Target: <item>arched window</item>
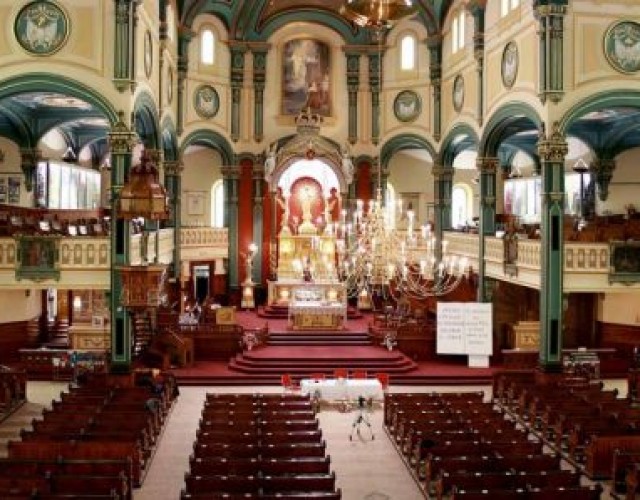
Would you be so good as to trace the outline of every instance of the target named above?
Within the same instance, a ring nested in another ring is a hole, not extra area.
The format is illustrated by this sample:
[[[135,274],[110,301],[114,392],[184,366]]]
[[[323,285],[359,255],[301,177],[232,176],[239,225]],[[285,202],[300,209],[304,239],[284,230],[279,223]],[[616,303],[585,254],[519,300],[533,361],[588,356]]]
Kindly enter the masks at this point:
[[[466,22],[464,9],[460,11],[460,12],[456,14],[453,20],[452,25],[452,53],[456,53],[465,46],[465,22]]]
[[[407,35],[402,38],[401,43],[401,70],[411,70],[415,69],[416,63],[416,38],[412,35]]]
[[[466,225],[468,221],[472,218],[471,207],[471,192],[467,185],[457,184],[452,188],[452,228],[460,228]]]
[[[201,54],[201,60],[202,64],[209,65],[213,65],[215,58],[215,37],[213,32],[209,29],[205,29],[201,34],[200,44]]]
[[[224,196],[224,186],[222,180],[218,180],[213,185],[211,189],[211,227],[221,228],[224,227],[224,207],[225,203]]]
[[[520,0],[502,0],[501,5],[501,16],[505,16],[511,11],[515,9],[519,6],[520,2]]]

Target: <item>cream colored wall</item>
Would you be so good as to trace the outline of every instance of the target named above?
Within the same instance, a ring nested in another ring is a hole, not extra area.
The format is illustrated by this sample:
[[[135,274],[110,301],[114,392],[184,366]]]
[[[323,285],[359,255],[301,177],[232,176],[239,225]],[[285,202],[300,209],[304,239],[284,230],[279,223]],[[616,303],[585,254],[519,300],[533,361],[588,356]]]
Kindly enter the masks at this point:
[[[211,188],[216,181],[222,178],[221,170],[222,162],[220,155],[214,149],[196,146],[187,149],[183,157],[184,168],[182,176],[182,209],[181,214],[183,225],[188,226],[211,226]],[[188,201],[191,194],[204,195],[205,202],[204,215],[189,214]]]
[[[30,320],[41,315],[41,296],[39,290],[13,290],[11,291],[0,291],[0,304],[3,304],[0,308],[0,324],[5,323]]]
[[[0,173],[3,178],[14,177],[20,178],[20,206],[33,206],[33,192],[27,192],[24,183],[24,178],[21,167],[21,159],[20,150],[17,144],[6,138],[0,136],[0,149],[4,154],[4,161],[0,163]],[[7,180],[5,180],[5,187],[7,184]]]
[[[604,203],[597,199],[597,212],[601,214],[606,211],[613,213],[625,213],[625,205],[632,204],[636,207],[636,210],[640,210],[640,170],[638,166],[640,162],[640,148],[634,148],[623,153],[616,158],[616,167],[609,188],[609,198]]]
[[[625,325],[640,326],[640,294],[636,293],[620,293],[616,294],[603,294],[598,298],[597,313],[597,320],[601,322]]]

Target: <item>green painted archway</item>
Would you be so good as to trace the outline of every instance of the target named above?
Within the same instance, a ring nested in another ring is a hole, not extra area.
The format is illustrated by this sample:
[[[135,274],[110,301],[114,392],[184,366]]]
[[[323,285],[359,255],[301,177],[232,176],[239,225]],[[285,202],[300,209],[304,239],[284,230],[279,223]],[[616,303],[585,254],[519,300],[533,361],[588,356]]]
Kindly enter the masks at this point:
[[[412,149],[422,149],[427,151],[430,155],[432,159],[436,159],[436,151],[433,145],[424,137],[414,134],[402,134],[394,137],[385,142],[381,149],[380,160],[382,168],[386,168],[391,158],[397,153],[403,150]]]
[[[233,150],[229,142],[220,134],[211,130],[196,130],[188,135],[181,144],[180,149],[180,156],[182,156],[187,147],[191,145],[203,145],[209,147],[218,151],[222,157],[223,165],[232,165],[234,161],[234,155]]]
[[[515,126],[522,126],[524,131],[527,123],[537,129],[541,128],[542,120],[536,110],[524,103],[516,102],[510,102],[499,108],[496,112],[492,114],[486,125],[478,146],[478,157],[497,157],[497,152],[501,142],[506,138],[505,133],[508,128]]]
[[[592,95],[577,103],[568,110],[558,124],[560,133],[565,134],[576,121],[588,113],[609,108],[624,107],[640,108],[640,91],[631,89],[625,90],[619,89],[599,93]]]

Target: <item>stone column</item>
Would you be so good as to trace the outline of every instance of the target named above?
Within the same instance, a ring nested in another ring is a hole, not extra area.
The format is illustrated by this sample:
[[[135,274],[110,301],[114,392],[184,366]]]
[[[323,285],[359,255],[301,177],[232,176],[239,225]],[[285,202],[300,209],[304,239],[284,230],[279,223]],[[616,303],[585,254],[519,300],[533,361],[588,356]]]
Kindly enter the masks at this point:
[[[369,82],[371,94],[371,139],[374,145],[379,144],[380,134],[380,95],[383,79],[382,71],[383,55],[381,48],[379,52],[369,54]]]
[[[567,0],[549,0],[543,3],[539,2],[534,8],[534,12],[539,24],[538,32],[539,36],[539,96],[543,104],[548,99],[555,103],[559,102],[562,98],[564,93],[563,82],[563,72],[564,68],[563,57],[563,37],[564,29],[563,24],[567,9]]]
[[[177,100],[176,131],[178,136],[182,134],[184,127],[185,103],[185,99],[184,90],[189,68],[189,45],[193,37],[194,33],[186,28],[180,28],[178,34],[178,47],[177,70]]]
[[[239,190],[240,166],[223,166],[221,169],[223,176],[223,180],[225,192],[225,197],[227,201],[224,217],[225,221],[225,225],[228,229],[229,249],[228,281],[231,288],[236,288],[239,286],[238,271],[238,214]]]
[[[266,44],[261,44],[258,46],[251,46],[253,57],[253,74],[254,96],[254,141],[258,143],[262,141],[264,136],[263,128],[264,116],[264,94],[266,78],[266,62],[269,46]]]
[[[480,196],[479,241],[480,245],[479,252],[479,267],[478,272],[479,276],[478,299],[479,302],[489,302],[493,291],[488,289],[490,285],[487,280],[485,270],[485,263],[486,235],[495,235],[496,195],[496,174],[499,168],[499,159],[494,157],[481,157],[476,159],[476,165],[479,172],[480,182]]]
[[[253,241],[258,245],[259,250],[252,267],[253,273],[252,279],[255,283],[262,284],[262,260],[260,257],[265,249],[262,248],[263,240],[263,225],[264,215],[263,204],[264,168],[263,164],[254,162],[252,173],[253,185]]]
[[[231,130],[230,135],[232,140],[236,142],[240,139],[241,123],[241,101],[244,78],[244,69],[246,45],[238,43],[230,43],[231,57],[231,92],[232,96],[231,113]]]
[[[351,144],[355,144],[358,139],[358,95],[360,80],[360,53],[346,53],[347,78],[346,80],[348,96],[348,140]]]
[[[443,240],[443,231],[451,229],[451,211],[452,183],[454,171],[452,166],[449,167],[442,165],[441,160],[435,160],[432,169],[432,174],[434,178],[434,233],[440,245]],[[436,249],[437,258],[440,259],[442,255],[441,246]]]
[[[441,137],[441,102],[442,56],[442,44],[443,36],[439,34],[428,37],[427,44],[430,55],[430,82],[433,89],[433,135],[435,140],[439,141]]]
[[[180,251],[181,239],[181,176],[183,167],[180,161],[176,160],[164,161],[165,185],[169,199],[170,213],[170,217],[167,224],[174,229],[174,238],[173,277],[179,280],[180,276],[181,255]]]
[[[473,17],[474,23],[474,56],[476,61],[477,81],[477,102],[476,115],[479,125],[483,124],[484,102],[484,54],[485,36],[484,32],[485,26],[485,0],[471,0],[467,7]]]
[[[141,0],[114,0],[115,14],[114,47],[114,73],[113,82],[118,91],[123,92],[128,88],[133,92],[136,83],[134,78],[135,72],[135,38],[137,19],[137,7]]]
[[[111,158],[111,280],[110,296],[111,316],[111,371],[115,373],[129,372],[131,366],[132,348],[132,328],[130,318],[120,301],[122,286],[118,266],[129,264],[130,254],[130,225],[128,221],[118,219],[118,203],[121,190],[129,173],[132,161],[132,153],[136,140],[136,135],[124,122],[124,113],[120,111],[120,118],[108,135]]]
[[[550,137],[543,131],[538,142],[538,151],[542,166],[541,274],[540,303],[540,354],[539,359],[540,369],[545,372],[559,372],[562,368],[563,299],[563,258],[564,254],[563,227],[565,192],[564,187],[565,181],[564,162],[569,149],[564,136],[558,131],[556,122]]]

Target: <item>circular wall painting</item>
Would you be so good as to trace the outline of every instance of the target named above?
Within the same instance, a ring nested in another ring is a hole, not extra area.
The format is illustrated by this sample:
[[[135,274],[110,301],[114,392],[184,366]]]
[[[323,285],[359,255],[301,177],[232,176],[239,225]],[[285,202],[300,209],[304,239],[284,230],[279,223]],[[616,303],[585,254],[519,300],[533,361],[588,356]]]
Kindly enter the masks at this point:
[[[153,65],[153,45],[152,34],[148,29],[145,33],[144,42],[144,68],[146,77],[150,79]]]
[[[457,75],[454,81],[452,93],[452,98],[454,110],[459,113],[463,107],[465,90],[464,85],[464,79],[461,75]]]
[[[508,89],[512,88],[516,80],[519,66],[519,57],[518,48],[515,42],[511,41],[506,45],[502,55],[501,70],[503,85]]]
[[[633,21],[621,21],[613,24],[607,31],[604,38],[604,50],[606,58],[613,68],[622,73],[635,73],[640,71],[640,24]]]
[[[210,85],[200,85],[194,93],[194,107],[197,113],[200,117],[208,119],[216,116],[219,109],[219,97],[217,91]]]
[[[409,90],[404,90],[397,95],[394,101],[394,114],[399,121],[408,122],[415,120],[421,114],[421,100],[419,96],[416,92]]]
[[[45,56],[55,53],[63,46],[67,39],[69,32],[69,21],[67,15],[59,6],[52,2],[44,0],[29,2],[19,11],[14,24],[14,32],[17,40],[23,49],[34,55]]]

